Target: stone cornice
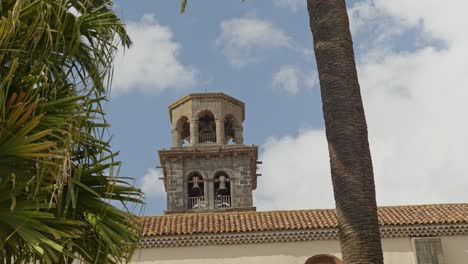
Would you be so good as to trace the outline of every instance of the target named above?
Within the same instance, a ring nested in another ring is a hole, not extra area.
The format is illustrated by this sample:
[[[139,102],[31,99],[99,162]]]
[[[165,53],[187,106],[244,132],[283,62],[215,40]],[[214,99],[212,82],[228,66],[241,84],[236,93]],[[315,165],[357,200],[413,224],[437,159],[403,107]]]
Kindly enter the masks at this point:
[[[229,145],[221,145],[213,144],[211,145],[201,145],[185,147],[167,149],[159,150],[158,153],[160,158],[165,158],[180,157],[187,158],[185,157],[204,156],[217,156],[221,155],[230,154],[234,155],[247,153],[248,154],[252,154],[254,159],[258,157],[258,146],[254,145],[241,145],[237,144]]]
[[[182,105],[191,100],[198,99],[220,99],[228,101],[242,108],[242,118],[244,121],[245,117],[245,104],[241,101],[233,97],[227,95],[223,93],[219,92],[220,93],[195,93],[189,94],[179,99],[173,103],[168,106],[171,120],[172,120],[171,110],[172,110]]]
[[[250,244],[267,243],[305,242],[305,241],[328,240],[338,240],[338,229],[317,229],[315,230],[295,230],[281,231],[259,232],[229,233],[186,235],[174,236],[176,235],[166,236],[151,236],[142,238],[139,245],[140,248],[156,248],[179,247],[194,247],[199,246],[222,245]],[[433,236],[445,236],[468,235],[468,224],[448,224],[446,225],[423,225],[401,226],[383,226],[380,228],[382,238],[426,237]]]

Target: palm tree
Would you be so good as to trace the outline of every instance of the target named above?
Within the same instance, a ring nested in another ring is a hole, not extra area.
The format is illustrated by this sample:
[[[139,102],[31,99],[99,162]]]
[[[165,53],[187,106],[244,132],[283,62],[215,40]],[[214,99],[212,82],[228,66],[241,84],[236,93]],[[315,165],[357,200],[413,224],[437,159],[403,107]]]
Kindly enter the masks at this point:
[[[307,0],[307,5],[314,42],[314,49],[319,75],[327,141],[328,141],[331,171],[339,230],[341,250],[343,257],[343,262],[348,264],[369,263],[376,264],[383,263],[383,259],[378,221],[373,170],[369,147],[367,127],[356,69],[351,35],[345,0]]]
[[[366,263],[383,264],[383,258],[378,220],[372,162],[369,148],[367,126],[360,91],[355,63],[354,54],[345,0],[306,0],[310,19],[310,26],[314,40],[314,49],[319,75],[326,133],[329,149],[331,171],[339,230],[340,245],[344,263],[351,264]],[[181,10],[183,14],[187,4],[187,0],[182,0]]]
[[[131,43],[121,22],[109,7],[112,2],[97,0],[9,0],[0,2],[0,237],[0,263],[71,263],[75,261],[87,263],[123,263],[128,261],[139,240],[139,227],[137,218],[127,206],[131,203],[141,203],[141,191],[133,186],[132,179],[117,176],[118,162],[105,133],[107,125],[101,103],[106,99],[117,41],[124,47],[128,47]],[[121,209],[113,205],[119,203]]]

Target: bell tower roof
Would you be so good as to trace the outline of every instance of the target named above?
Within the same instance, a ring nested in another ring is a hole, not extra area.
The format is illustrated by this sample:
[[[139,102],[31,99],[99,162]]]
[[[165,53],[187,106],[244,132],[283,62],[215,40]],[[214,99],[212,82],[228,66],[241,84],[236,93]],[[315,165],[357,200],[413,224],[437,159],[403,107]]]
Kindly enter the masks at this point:
[[[173,136],[173,148],[185,147],[190,146],[190,147],[203,145],[204,146],[211,144],[226,145],[230,143],[243,144],[243,122],[245,118],[245,103],[223,93],[195,93],[189,94],[181,98],[169,106],[169,112]]]
[[[229,105],[239,111],[240,115],[239,116],[242,123],[245,119],[245,104],[241,101],[222,92],[216,93],[192,93],[185,96],[181,98],[169,105],[169,113],[171,121],[173,121],[173,114],[176,110],[185,105],[189,105],[189,109],[193,111],[198,109],[194,109],[194,107],[202,105],[209,102],[214,103],[220,104],[222,106],[227,106]]]

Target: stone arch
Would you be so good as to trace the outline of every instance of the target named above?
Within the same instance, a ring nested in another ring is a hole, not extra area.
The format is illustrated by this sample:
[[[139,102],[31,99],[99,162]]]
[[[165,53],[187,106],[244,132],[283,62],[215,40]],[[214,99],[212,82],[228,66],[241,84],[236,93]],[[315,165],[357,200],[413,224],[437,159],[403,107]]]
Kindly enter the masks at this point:
[[[192,171],[187,173],[184,180],[184,184],[185,194],[187,201],[187,209],[192,210],[192,209],[197,210],[208,209],[208,198],[207,200],[208,187],[206,183],[207,178],[204,174],[199,171]]]
[[[216,117],[211,110],[204,110],[200,112],[199,112],[197,116],[198,120],[198,134],[199,138],[198,142],[201,143],[216,143],[216,126],[215,119]]]
[[[224,144],[229,144],[230,142],[239,143],[237,142],[236,141],[236,133],[240,133],[239,132],[242,127],[242,125],[233,114],[227,114],[224,119],[224,131],[225,135],[224,140],[225,140]]]
[[[342,264],[342,261],[338,258],[332,255],[324,254],[319,254],[321,255],[316,255],[308,259],[305,263],[306,264]]]
[[[181,146],[188,145],[190,141],[190,125],[189,120],[187,116],[183,115],[184,116],[179,117],[175,125],[175,128],[178,134],[176,145]]]
[[[189,177],[190,177],[194,174],[198,174],[200,175],[205,179],[209,179],[209,178],[206,172],[205,171],[197,170],[192,170],[188,172],[184,175],[184,181],[188,181]]]
[[[232,208],[232,198],[231,179],[231,175],[224,170],[219,170],[213,174],[214,206],[216,208]]]
[[[218,174],[223,172],[227,174],[230,177],[236,177],[235,173],[236,172],[231,169],[227,168],[224,168],[220,169],[216,169],[209,172],[209,174],[208,179],[213,180]]]
[[[195,118],[199,118],[207,113],[211,115],[216,119],[218,118],[217,112],[213,109],[210,108],[212,107],[207,107],[209,108],[204,108],[200,110],[199,111],[194,113],[193,117]]]

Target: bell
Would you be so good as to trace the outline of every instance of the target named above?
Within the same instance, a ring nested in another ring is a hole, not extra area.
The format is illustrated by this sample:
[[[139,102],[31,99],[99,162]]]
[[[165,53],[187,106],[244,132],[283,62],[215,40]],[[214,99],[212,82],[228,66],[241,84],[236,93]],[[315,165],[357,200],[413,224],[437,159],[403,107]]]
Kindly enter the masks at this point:
[[[225,176],[221,176],[217,179],[219,180],[219,185],[218,192],[221,194],[226,194],[228,191],[226,187],[226,180],[227,180]]]
[[[195,191],[199,191],[200,187],[199,186],[198,180],[199,182],[199,177],[196,176],[192,178],[193,182],[193,185],[192,190]]]

